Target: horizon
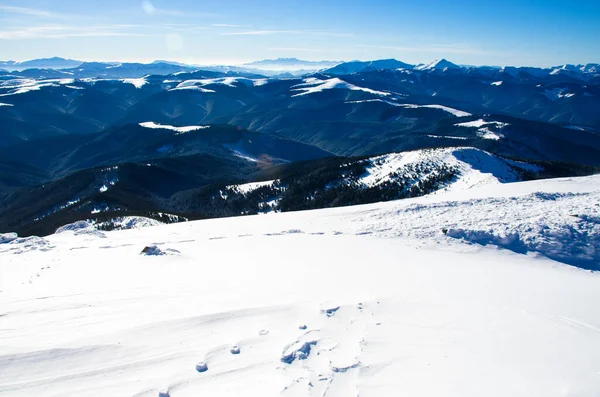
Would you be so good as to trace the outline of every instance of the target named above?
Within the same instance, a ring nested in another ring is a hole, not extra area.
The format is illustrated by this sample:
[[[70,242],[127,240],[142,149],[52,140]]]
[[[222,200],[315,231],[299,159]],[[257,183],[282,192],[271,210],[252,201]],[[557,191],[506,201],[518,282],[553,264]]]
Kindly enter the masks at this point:
[[[0,62],[12,62],[21,63],[40,60],[60,59],[86,63],[92,63],[94,62],[111,64],[128,63],[150,64],[155,63],[181,64],[190,67],[210,67],[227,66],[242,67],[252,63],[269,61],[290,60],[296,60],[300,62],[325,63],[331,63],[338,64],[354,62],[372,62],[382,60],[394,60],[403,62],[403,60],[395,58],[366,59],[336,60],[323,59],[313,60],[302,59],[294,56],[288,57],[283,57],[259,59],[255,59],[239,63],[187,63],[174,59],[154,59],[146,61],[114,60],[101,60],[93,59],[89,60],[68,58],[57,55],[55,56],[35,58],[21,60],[9,59],[0,59]],[[544,69],[550,69],[568,65],[575,66],[582,66],[588,64],[600,64],[600,62],[589,62],[585,64],[577,63],[566,63],[547,66],[517,65],[513,65],[463,64],[454,62],[450,59],[444,58],[439,58],[432,60],[413,64],[409,64],[416,67],[433,63],[445,60],[464,68],[475,67],[477,68],[482,67],[499,68],[508,67],[536,67]],[[260,68],[255,69],[260,70]]]
[[[47,0],[0,1],[0,18],[4,26],[0,33],[0,58],[19,61],[57,56],[84,61],[148,63],[158,59],[197,65],[238,65],[262,59],[297,58],[310,61],[331,60],[340,61],[394,58],[410,64],[426,63],[443,58],[462,65],[484,65],[549,67],[558,65],[596,63],[600,44],[595,38],[600,36],[600,5],[597,1],[583,0],[573,4],[550,0],[532,0],[525,4],[517,0],[508,0],[500,4],[487,4],[470,0],[458,0],[452,4],[433,0],[424,0],[417,2],[381,0],[367,4],[358,0],[333,0],[322,5],[314,0],[282,2],[261,0],[248,4],[242,0],[231,0],[226,7],[192,0],[155,1],[86,1],[64,0],[53,4]]]

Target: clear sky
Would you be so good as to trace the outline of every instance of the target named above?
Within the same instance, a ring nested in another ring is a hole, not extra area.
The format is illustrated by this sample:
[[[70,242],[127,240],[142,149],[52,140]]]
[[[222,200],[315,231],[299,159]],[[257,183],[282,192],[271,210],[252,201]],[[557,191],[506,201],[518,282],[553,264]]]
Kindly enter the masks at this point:
[[[87,61],[134,61],[145,62],[160,59],[199,64],[235,64],[267,58],[294,57],[310,60],[339,60],[395,58],[410,63],[422,63],[443,57],[460,64],[549,66],[567,63],[600,62],[600,0],[314,0],[62,0],[0,0],[0,60],[20,60],[56,56]]]

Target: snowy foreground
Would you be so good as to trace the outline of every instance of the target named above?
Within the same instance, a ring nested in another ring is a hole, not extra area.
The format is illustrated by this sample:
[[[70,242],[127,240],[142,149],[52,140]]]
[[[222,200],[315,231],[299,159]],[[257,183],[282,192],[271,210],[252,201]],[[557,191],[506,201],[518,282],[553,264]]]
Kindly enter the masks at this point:
[[[70,230],[45,238],[15,239],[6,235],[0,247],[0,396],[290,396],[453,396],[468,397],[497,396],[599,396],[600,384],[600,275],[581,268],[597,268],[600,256],[600,176],[590,177],[483,186],[462,191],[453,190],[415,199],[348,208],[203,221],[105,233],[90,229]]]

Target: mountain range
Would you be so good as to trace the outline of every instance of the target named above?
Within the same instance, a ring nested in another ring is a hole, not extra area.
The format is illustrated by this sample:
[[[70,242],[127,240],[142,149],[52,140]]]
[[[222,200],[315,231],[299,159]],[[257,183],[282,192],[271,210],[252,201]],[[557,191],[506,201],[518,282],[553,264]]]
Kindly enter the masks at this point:
[[[401,197],[401,189],[364,189],[354,182],[368,171],[361,161],[385,154],[433,148],[463,147],[542,168],[540,172],[525,172],[521,178],[593,173],[600,164],[600,74],[598,65],[567,65],[547,69],[523,67],[463,67],[444,59],[419,66],[391,59],[324,64],[279,58],[236,67],[217,66],[208,68],[158,61],[149,64],[88,62],[66,69],[37,68],[0,73],[0,214],[0,230],[39,234],[50,233],[63,222],[110,214],[171,212],[189,219],[257,212],[283,192],[281,211],[379,201]],[[224,187],[265,180],[285,181],[280,185],[254,193],[250,198],[232,191],[225,193]],[[423,182],[412,194],[425,194],[429,188],[455,176],[446,165],[437,180],[418,179]],[[299,75],[264,70],[279,65],[314,68]],[[402,181],[407,170],[394,166],[389,171]],[[330,187],[339,184],[346,179],[343,192]],[[296,201],[302,197],[313,197],[309,202]],[[424,165],[417,168],[421,173],[431,168]],[[224,193],[230,201],[220,202]]]

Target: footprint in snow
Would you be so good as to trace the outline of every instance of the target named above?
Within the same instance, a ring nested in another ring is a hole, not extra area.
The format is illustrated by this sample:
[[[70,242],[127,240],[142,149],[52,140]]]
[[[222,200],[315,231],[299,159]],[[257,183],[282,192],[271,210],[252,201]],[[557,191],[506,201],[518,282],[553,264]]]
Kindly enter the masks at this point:
[[[170,397],[170,394],[168,389],[163,389],[165,390],[160,390],[158,394],[158,397]]]
[[[237,355],[240,354],[241,350],[240,350],[239,346],[235,345],[233,346],[232,346],[230,350],[231,354]]]

